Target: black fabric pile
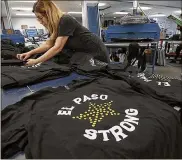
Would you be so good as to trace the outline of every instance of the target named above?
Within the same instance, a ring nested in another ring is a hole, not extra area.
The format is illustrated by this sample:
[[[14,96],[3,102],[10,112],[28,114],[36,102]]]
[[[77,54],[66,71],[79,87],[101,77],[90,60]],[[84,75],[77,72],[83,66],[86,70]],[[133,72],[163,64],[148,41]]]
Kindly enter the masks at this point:
[[[8,61],[7,64],[5,66],[1,66],[1,86],[3,89],[7,89],[15,87],[21,87],[23,86],[32,84],[49,80],[68,76],[71,72],[69,67],[59,65],[53,62],[49,61],[44,63],[35,65],[30,67],[24,66],[26,65],[21,66],[17,65],[8,65]],[[10,64],[12,64],[13,60],[12,61],[11,59]],[[20,63],[24,63],[22,62],[20,61]]]
[[[31,50],[27,47],[26,47],[22,44],[14,44],[12,40],[7,39],[3,39],[2,41],[1,39],[1,58],[5,60],[10,59],[16,59],[16,55],[22,53],[24,53],[29,51]]]
[[[132,86],[125,82],[120,80],[114,80],[106,78],[100,78],[98,79],[91,79],[76,81],[70,85],[54,89],[50,88],[45,89],[25,98],[19,102],[6,108],[2,112],[2,158],[8,158],[20,151],[24,151],[26,158],[41,159],[60,159],[64,158],[75,159],[90,159],[99,158],[103,159],[142,158],[160,158],[164,159],[171,158],[182,158],[182,127],[180,123],[178,113],[174,109],[163,102],[133,90]]]
[[[51,79],[63,77],[68,75],[73,71],[86,76],[90,78],[80,80],[76,80],[66,86],[62,86],[57,88],[46,88],[22,99],[21,101],[9,106],[2,110],[1,115],[2,135],[1,139],[2,151],[2,158],[9,158],[20,151],[25,152],[26,158],[33,159],[60,159],[64,158],[73,159],[102,159],[143,158],[150,159],[159,158],[163,159],[172,158],[182,158],[182,127],[179,114],[173,107],[177,106],[182,108],[181,89],[182,81],[177,79],[162,76],[153,74],[141,73],[139,68],[125,64],[109,64],[99,61],[89,54],[77,53],[71,57],[69,66],[64,66],[49,62],[30,67],[14,65],[15,66],[2,66],[2,88],[9,88],[27,85]]]
[[[21,52],[19,48],[17,48],[15,44],[10,40],[2,40],[1,43],[1,58],[6,59],[14,59],[16,58],[16,54],[20,54]]]

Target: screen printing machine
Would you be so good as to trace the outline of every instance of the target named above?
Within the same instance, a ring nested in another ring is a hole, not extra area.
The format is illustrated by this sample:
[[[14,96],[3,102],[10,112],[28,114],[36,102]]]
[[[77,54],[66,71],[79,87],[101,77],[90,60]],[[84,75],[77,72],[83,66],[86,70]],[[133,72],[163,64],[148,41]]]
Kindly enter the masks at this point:
[[[138,42],[138,44],[142,47],[144,47],[152,49],[152,61],[152,73],[154,72],[157,52],[161,58],[162,64],[166,65],[165,64],[165,57],[173,57],[176,55],[175,52],[177,46],[182,43],[182,41],[180,40],[160,39],[160,33],[161,31],[159,25],[152,20],[147,19],[147,15],[145,23],[140,23],[141,17],[144,18],[141,16],[134,15],[132,16],[127,16],[121,19],[120,25],[113,25],[109,26],[106,30],[103,31],[103,38],[105,42],[106,47],[107,47],[110,54],[111,54],[113,49],[124,47],[128,47],[130,43],[134,42]],[[174,15],[171,15],[167,17],[179,26],[182,26],[182,19]],[[182,55],[182,50],[180,55],[181,57]],[[164,54],[159,54],[159,52],[163,53]],[[165,51],[160,51],[163,50]]]
[[[109,51],[109,53],[112,53],[112,49],[120,48],[124,47],[128,48],[129,44],[133,42],[137,42],[140,46],[145,48],[148,49],[152,49],[152,73],[154,72],[155,62],[158,47],[158,43],[160,38],[160,29],[158,24],[156,23],[152,23],[148,22],[150,23],[138,24],[133,24],[117,25],[113,25],[108,27],[107,30],[104,31],[104,37],[106,42],[105,44]]]

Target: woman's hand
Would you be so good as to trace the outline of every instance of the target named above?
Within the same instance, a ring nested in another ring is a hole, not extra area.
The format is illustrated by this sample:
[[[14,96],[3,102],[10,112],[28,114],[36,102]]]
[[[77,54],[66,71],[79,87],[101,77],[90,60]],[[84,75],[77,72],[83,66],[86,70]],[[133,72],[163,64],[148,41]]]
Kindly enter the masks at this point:
[[[37,64],[38,63],[37,59],[28,59],[26,64],[24,65],[28,66],[32,66]]]
[[[18,53],[16,57],[21,60],[25,61],[26,60],[30,57],[31,57],[32,54],[29,52],[25,53],[19,54]]]

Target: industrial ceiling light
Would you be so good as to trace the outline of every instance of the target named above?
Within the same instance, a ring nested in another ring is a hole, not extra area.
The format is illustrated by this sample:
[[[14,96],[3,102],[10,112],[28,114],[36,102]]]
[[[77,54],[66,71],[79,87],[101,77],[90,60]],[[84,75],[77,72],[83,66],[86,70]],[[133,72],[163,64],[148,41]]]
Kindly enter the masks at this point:
[[[115,12],[112,14],[122,14],[120,15],[128,14],[128,12]]]
[[[163,14],[156,14],[152,15],[149,15],[149,17],[165,17],[167,15]]]
[[[143,10],[149,10],[153,8],[150,7],[139,7]],[[132,9],[134,8],[129,8]]]
[[[82,12],[68,12],[68,14],[82,14]]]
[[[98,6],[101,7],[106,5],[106,3],[99,3]],[[83,3],[78,4],[81,6],[82,4]]]
[[[35,14],[31,13],[16,13],[17,16],[35,16]]]
[[[13,2],[17,2],[30,3],[35,3],[37,1],[11,1]]]
[[[99,7],[104,6],[107,4],[105,3],[99,3],[98,5]]]
[[[29,8],[17,7],[13,7],[10,9],[15,10],[20,10],[31,11],[32,9],[33,8]]]
[[[174,13],[181,14],[182,12],[181,10],[177,10],[179,11],[174,11]]]

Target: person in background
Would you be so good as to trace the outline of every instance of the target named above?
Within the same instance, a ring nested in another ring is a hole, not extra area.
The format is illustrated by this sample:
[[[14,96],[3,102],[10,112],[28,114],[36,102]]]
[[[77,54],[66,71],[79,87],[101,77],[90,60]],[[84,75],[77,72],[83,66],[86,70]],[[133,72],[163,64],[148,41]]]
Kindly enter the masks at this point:
[[[107,56],[107,50],[105,46],[99,37],[93,33],[92,33],[86,28],[81,25],[76,19],[69,15],[63,13],[52,1],[46,0],[39,0],[34,4],[33,8],[33,12],[36,16],[38,20],[49,32],[50,37],[49,38],[46,42],[47,43],[43,44],[39,47],[26,53],[21,54],[17,54],[17,58],[21,60],[27,60],[27,61],[26,65],[30,66],[47,61],[54,57],[55,56],[63,50],[63,48],[69,50],[71,54],[78,53],[76,52],[87,53],[93,55],[93,57],[104,62],[109,62],[109,56]],[[38,54],[40,53],[44,53],[43,55],[36,59],[28,59],[33,55]]]
[[[170,62],[171,63],[176,63],[177,59],[180,55],[180,53],[182,49],[182,41],[177,47],[175,52],[176,54],[175,58],[173,58],[175,59]],[[177,29],[180,30],[180,34],[181,32],[180,36],[180,40],[182,40],[182,27],[178,26]],[[182,64],[182,55],[181,57],[180,64]]]

